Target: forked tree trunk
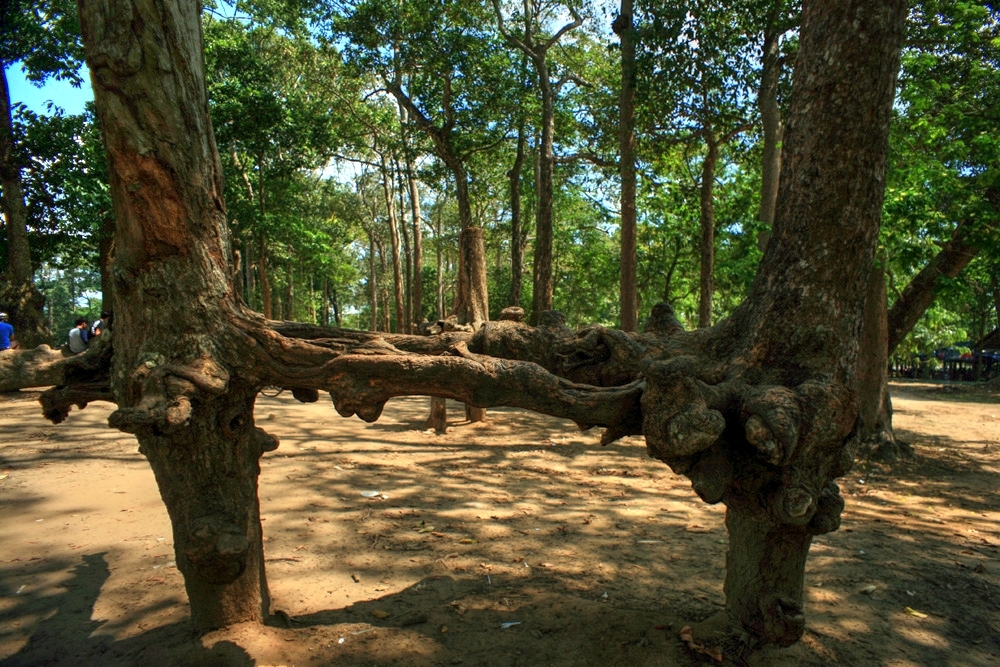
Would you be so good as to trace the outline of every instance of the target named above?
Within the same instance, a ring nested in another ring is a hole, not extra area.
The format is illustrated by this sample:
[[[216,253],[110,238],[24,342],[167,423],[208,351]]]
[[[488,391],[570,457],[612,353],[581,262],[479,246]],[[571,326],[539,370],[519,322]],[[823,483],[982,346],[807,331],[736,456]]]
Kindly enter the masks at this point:
[[[607,428],[603,441],[642,431],[651,454],[687,476],[703,500],[727,504],[728,548],[724,614],[696,628],[696,637],[715,642],[718,629],[743,642],[788,645],[802,636],[804,564],[812,536],[837,529],[843,503],[834,479],[850,469],[858,409],[855,387],[858,338],[882,206],[889,123],[907,5],[904,1],[813,0],[805,5],[774,231],[749,295],[730,319],[710,328],[684,333],[666,307],[641,336],[594,327],[576,334],[555,322],[534,330],[512,321],[486,325],[463,353],[460,339],[424,358],[402,350],[428,346],[426,337],[386,337],[382,355],[339,353],[308,341],[331,333],[300,325],[268,324],[239,309],[233,293],[220,172],[207,113],[198,11],[193,3],[112,0],[81,4],[83,33],[111,167],[111,186],[117,215],[115,275],[129,276],[116,295],[117,326],[112,374],[118,407],[110,423],[137,435],[159,481],[173,524],[177,555],[198,629],[264,618],[267,603],[256,492],[257,458],[277,443],[253,425],[251,402],[260,383],[287,363],[283,380],[302,396],[320,389],[333,393],[338,413],[375,420],[391,396],[417,394],[452,397],[475,405],[516,405]],[[497,332],[513,332],[513,360],[489,360]],[[537,364],[518,361],[521,351],[559,370],[550,374]]]

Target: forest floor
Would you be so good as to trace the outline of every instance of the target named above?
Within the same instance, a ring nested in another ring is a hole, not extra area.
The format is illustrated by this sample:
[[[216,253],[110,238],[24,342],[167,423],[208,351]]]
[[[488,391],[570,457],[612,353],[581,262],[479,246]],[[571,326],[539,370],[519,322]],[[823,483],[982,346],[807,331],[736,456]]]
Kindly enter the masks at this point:
[[[182,579],[175,566],[170,526],[150,470],[131,437],[105,427],[111,404],[93,404],[57,427],[43,420],[34,392],[0,395],[0,665],[295,665],[633,666],[713,664],[685,648],[677,635],[684,625],[721,609],[726,542],[722,506],[707,506],[667,466],[648,458],[640,437],[601,448],[596,432],[581,433],[567,422],[513,410],[491,410],[487,424],[452,423],[446,436],[423,431],[428,399],[394,400],[376,424],[339,418],[327,402],[299,405],[289,394],[257,400],[257,423],[281,438],[281,447],[263,458],[260,491],[273,619],[268,626],[242,625],[193,639]],[[766,665],[996,666],[1000,660],[1000,396],[953,385],[908,382],[892,384],[897,436],[913,445],[917,457],[891,466],[859,465],[841,483],[847,505],[841,530],[814,540],[806,578],[807,631],[799,645],[770,652],[756,662]]]

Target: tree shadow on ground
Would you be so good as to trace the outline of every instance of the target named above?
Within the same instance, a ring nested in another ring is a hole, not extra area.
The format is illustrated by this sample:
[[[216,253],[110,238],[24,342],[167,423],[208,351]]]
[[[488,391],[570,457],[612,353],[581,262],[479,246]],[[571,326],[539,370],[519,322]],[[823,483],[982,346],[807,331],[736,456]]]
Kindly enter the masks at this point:
[[[17,574],[21,580],[52,581],[52,575],[69,574],[69,578],[57,584],[34,587],[21,585],[17,594],[5,599],[0,620],[0,642],[7,645],[20,644],[19,650],[7,656],[0,664],[27,667],[37,665],[211,665],[252,666],[253,662],[243,649],[228,642],[220,642],[208,649],[192,636],[190,624],[182,623],[158,627],[130,638],[117,641],[102,632],[103,621],[93,619],[93,609],[102,587],[110,575],[105,553],[84,554],[75,565],[57,560],[42,559],[36,567],[20,568]],[[0,570],[0,581],[16,581],[8,567]]]

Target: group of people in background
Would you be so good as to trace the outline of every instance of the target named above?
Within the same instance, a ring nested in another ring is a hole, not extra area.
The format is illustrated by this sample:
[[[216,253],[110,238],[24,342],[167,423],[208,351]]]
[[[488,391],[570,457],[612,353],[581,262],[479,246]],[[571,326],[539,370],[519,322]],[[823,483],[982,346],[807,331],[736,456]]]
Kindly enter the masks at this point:
[[[77,318],[73,327],[69,330],[67,338],[68,349],[71,354],[77,354],[86,350],[93,338],[101,335],[105,330],[109,328],[112,315],[111,311],[102,311],[99,319],[89,326],[86,318]],[[9,322],[8,313],[0,311],[0,352],[18,348],[18,343],[14,339],[14,328]]]
[[[91,340],[96,337],[101,335],[104,330],[108,328],[112,314],[110,311],[102,311],[100,318],[88,327],[88,321],[84,318],[77,318],[73,327],[68,331],[68,345],[70,353],[77,354],[87,349]]]

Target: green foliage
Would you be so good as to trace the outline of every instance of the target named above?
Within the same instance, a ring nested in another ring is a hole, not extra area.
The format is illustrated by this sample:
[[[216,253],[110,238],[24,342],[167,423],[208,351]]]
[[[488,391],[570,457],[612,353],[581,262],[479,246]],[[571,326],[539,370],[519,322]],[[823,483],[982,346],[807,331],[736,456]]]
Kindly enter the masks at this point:
[[[0,4],[0,63],[3,67],[17,63],[21,65],[29,80],[40,83],[51,77],[66,80],[78,85],[83,81],[79,74],[79,67],[83,61],[82,44],[80,40],[80,27],[75,0],[6,0]]]
[[[15,125],[25,166],[22,173],[34,265],[45,264],[61,268],[76,266],[98,267],[98,242],[101,226],[112,214],[107,174],[107,160],[99,132],[91,112],[67,116],[57,109],[51,116],[39,116],[20,106]]]
[[[971,332],[985,333],[992,287],[981,267],[994,265],[1000,255],[1000,137],[995,130],[1000,124],[1000,15],[991,3],[929,0],[915,4],[911,14],[908,43],[903,55],[898,100],[891,138],[891,161],[881,236],[881,256],[888,271],[890,303],[914,274],[926,265],[961,227],[981,256],[955,279],[942,281],[938,291],[938,301],[915,328],[906,344],[907,349],[930,349],[950,345]]]
[[[491,318],[505,306],[510,286],[511,225],[508,175],[519,130],[527,137],[527,157],[520,184],[526,240],[522,306],[531,304],[531,245],[538,198],[533,177],[540,113],[536,75],[523,55],[500,37],[493,4],[465,0],[324,0],[240,0],[234,3],[208,2],[204,20],[208,89],[234,245],[242,252],[248,304],[261,308],[261,268],[267,268],[275,301],[297,320],[320,318],[326,284],[346,326],[370,327],[372,279],[377,282],[379,319],[395,321],[389,234],[381,171],[387,168],[398,210],[401,169],[413,164],[422,195],[424,262],[411,273],[425,288],[420,316],[437,319],[437,254],[442,254],[445,313],[454,299],[459,221],[453,170],[418,121],[445,133],[468,175],[473,222],[486,231]],[[658,301],[669,300],[686,326],[697,321],[699,183],[706,133],[743,132],[722,149],[715,178],[716,264],[715,317],[724,317],[745,297],[758,263],[761,138],[756,104],[764,29],[777,24],[784,59],[794,60],[798,3],[785,0],[743,0],[727,4],[694,0],[683,3],[638,3],[636,10],[641,39],[638,80],[638,288],[642,315]],[[957,278],[943,282],[936,301],[900,351],[928,350],[979,337],[996,326],[1000,268],[998,173],[1000,150],[1000,30],[993,2],[922,0],[914,3],[900,81],[879,257],[887,269],[891,300],[963,225],[979,248],[979,255]],[[588,21],[548,52],[553,81],[568,74],[555,109],[554,302],[571,324],[614,323],[618,316],[618,105],[620,66],[616,38],[606,30],[618,5],[580,6]],[[97,233],[110,214],[104,157],[91,116],[35,115],[21,109],[16,115],[34,260],[51,305],[50,323],[60,339],[78,314],[92,319],[97,304]],[[33,81],[53,76],[77,81],[80,53],[75,6],[64,0],[14,0],[0,6],[0,61],[22,64]],[[563,2],[531,2],[533,31],[550,36],[568,17]],[[511,32],[523,31],[523,2],[500,3]],[[396,84],[423,117],[401,116],[397,102],[385,90]],[[778,101],[787,102],[789,66],[785,67]],[[411,224],[407,191],[397,214]]]

